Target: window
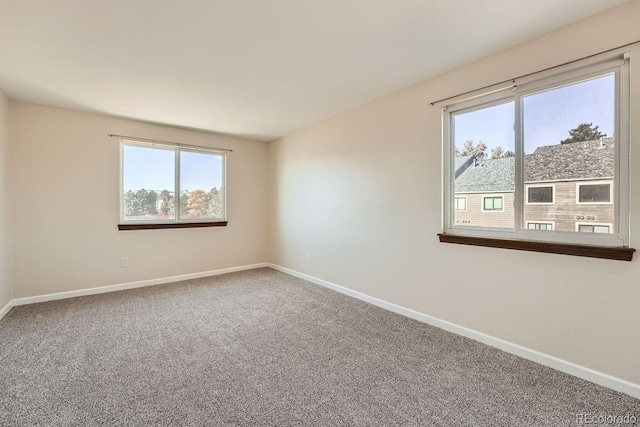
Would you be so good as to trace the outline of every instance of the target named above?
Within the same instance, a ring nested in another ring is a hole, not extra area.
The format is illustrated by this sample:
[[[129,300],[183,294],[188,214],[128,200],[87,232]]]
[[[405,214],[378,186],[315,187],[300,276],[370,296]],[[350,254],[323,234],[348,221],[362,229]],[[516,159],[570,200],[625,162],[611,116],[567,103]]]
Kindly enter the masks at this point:
[[[547,71],[538,79],[532,75],[483,95],[472,94],[468,99],[448,104],[443,110],[445,173],[443,230],[446,235],[468,237],[479,245],[483,238],[501,240],[623,247],[629,244],[628,178],[629,124],[629,89],[628,60],[621,54],[617,57],[590,59],[587,65],[554,75]],[[475,198],[468,201],[465,214],[460,213],[458,198],[462,196],[475,197],[483,193],[476,204]],[[605,223],[576,226],[576,219],[588,217]],[[477,213],[472,222],[461,220]],[[491,212],[503,212],[499,215],[481,214]],[[462,240],[447,238],[442,241]]]
[[[121,144],[121,181],[120,194],[121,206],[120,217],[121,229],[131,229],[121,225],[142,224],[178,224],[182,227],[190,226],[226,225],[225,192],[225,161],[226,157],[224,153],[206,149],[183,147],[135,141],[123,140]],[[140,228],[165,228],[149,226]]]
[[[466,206],[467,200],[466,196],[462,196],[460,197],[455,197],[455,210],[458,211],[466,211],[467,207]]]
[[[554,204],[554,186],[527,186],[527,203],[532,204]]]
[[[601,233],[606,234],[610,233],[610,229],[611,229],[610,225],[602,224],[577,224],[577,231],[583,233]]]
[[[527,224],[527,229],[532,230],[539,230],[550,231],[554,229],[554,224],[549,222],[533,222],[527,221],[526,226]]]
[[[503,196],[483,196],[483,211],[503,211]]]
[[[602,183],[588,184],[578,183],[577,186],[578,203],[604,203],[606,204],[611,203],[611,183]]]

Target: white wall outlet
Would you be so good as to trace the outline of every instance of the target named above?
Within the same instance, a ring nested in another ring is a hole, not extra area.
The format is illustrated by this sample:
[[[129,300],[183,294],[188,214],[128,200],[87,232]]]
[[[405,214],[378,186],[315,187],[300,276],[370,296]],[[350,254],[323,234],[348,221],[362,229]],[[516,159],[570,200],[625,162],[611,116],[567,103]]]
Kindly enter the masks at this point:
[[[128,257],[122,257],[121,260],[121,267],[128,267],[129,265]]]
[[[309,262],[311,259],[311,252],[309,251],[307,251],[306,258]]]

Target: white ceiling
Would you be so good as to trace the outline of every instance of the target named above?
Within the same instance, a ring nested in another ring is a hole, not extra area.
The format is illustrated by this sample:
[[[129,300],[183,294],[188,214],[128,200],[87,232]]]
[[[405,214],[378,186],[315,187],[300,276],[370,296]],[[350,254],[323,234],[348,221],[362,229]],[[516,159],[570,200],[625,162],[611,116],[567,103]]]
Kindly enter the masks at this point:
[[[173,0],[0,0],[0,88],[12,99],[236,135],[268,141],[407,86],[627,1],[624,0]]]

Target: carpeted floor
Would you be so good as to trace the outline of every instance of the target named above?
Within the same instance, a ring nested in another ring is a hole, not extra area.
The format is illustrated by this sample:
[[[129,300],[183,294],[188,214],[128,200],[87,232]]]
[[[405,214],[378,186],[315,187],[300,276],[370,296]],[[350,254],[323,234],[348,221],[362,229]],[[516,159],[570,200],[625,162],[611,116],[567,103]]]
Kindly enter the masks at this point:
[[[640,400],[613,391],[536,364],[479,343],[418,322],[267,268],[140,289],[16,307],[0,323],[0,426],[26,425],[239,426],[344,426],[575,426],[579,413],[640,417]]]

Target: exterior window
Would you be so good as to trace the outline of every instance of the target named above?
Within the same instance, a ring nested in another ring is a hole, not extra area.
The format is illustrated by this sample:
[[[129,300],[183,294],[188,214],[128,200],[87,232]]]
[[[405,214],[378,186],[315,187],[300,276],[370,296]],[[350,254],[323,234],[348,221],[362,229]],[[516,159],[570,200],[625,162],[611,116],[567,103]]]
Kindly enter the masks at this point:
[[[141,223],[154,223],[165,224],[199,222],[218,222],[226,220],[225,200],[225,153],[202,149],[194,149],[151,143],[123,140],[121,144],[121,205],[120,220],[122,224]]]
[[[554,229],[553,227],[553,223],[541,222],[529,222],[528,220],[527,225],[527,229],[534,230],[541,230],[550,231]]]
[[[483,199],[483,211],[503,211],[503,196],[484,196]]]
[[[466,211],[467,209],[466,205],[467,201],[467,197],[461,196],[463,197],[455,197],[455,210],[458,211]]]
[[[611,203],[611,183],[598,183],[596,184],[578,184],[578,203]]]
[[[444,149],[445,153],[444,234],[497,239],[541,241],[612,246],[629,246],[628,180],[629,166],[629,81],[628,60],[619,55],[586,67],[536,80],[529,76],[526,82],[488,93],[447,105],[444,109]],[[603,225],[592,224],[577,227],[576,220],[596,221]],[[459,199],[467,196],[466,211],[461,212]],[[498,210],[502,215],[491,215]]]
[[[553,186],[529,186],[527,189],[527,202],[531,204],[537,203],[544,204],[552,204],[554,200],[554,196],[553,192],[554,188]]]
[[[605,234],[610,233],[610,226],[608,225],[586,224],[578,224],[577,227],[579,232],[586,233],[603,233]]]

